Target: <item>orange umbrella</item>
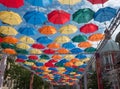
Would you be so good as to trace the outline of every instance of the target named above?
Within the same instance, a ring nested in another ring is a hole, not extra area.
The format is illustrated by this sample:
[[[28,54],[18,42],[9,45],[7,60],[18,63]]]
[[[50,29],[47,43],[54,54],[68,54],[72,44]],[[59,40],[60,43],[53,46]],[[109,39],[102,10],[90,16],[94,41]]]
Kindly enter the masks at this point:
[[[73,65],[73,63],[71,62],[67,62],[66,61],[65,66],[70,67],[74,66]]]
[[[70,62],[74,63],[79,61],[79,59],[75,58],[73,59],[71,59]]]
[[[12,44],[16,44],[18,41],[18,39],[14,37],[10,36],[5,37],[3,38],[3,42],[9,43]]]
[[[39,28],[39,32],[42,34],[49,35],[55,34],[57,31],[55,27],[51,26],[44,26],[41,28]]]
[[[40,68],[40,69],[45,71],[49,69],[47,68],[49,67],[43,66],[41,67]]]
[[[51,49],[56,49],[60,48],[60,44],[56,43],[51,43],[46,46]]]
[[[78,47],[83,48],[87,48],[92,46],[93,45],[89,42],[87,41],[85,42],[80,42],[78,45]]]
[[[88,40],[93,41],[99,41],[103,39],[104,39],[105,35],[101,33],[97,33],[95,34],[94,34],[90,36],[89,36]]]
[[[52,58],[55,59],[62,59],[62,56],[60,55],[53,55]]]
[[[10,54],[16,54],[15,50],[9,48],[5,48],[7,49],[2,50],[3,53]]]
[[[57,52],[61,54],[65,54],[69,53],[69,50],[68,50],[64,48],[61,48],[56,51]]]

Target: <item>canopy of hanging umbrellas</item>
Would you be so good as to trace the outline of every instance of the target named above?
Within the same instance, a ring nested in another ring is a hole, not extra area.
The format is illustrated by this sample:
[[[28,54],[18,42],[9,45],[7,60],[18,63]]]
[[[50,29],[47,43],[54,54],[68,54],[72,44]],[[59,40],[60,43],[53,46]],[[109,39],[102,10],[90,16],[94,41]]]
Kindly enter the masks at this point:
[[[26,68],[32,71],[36,74],[52,84],[57,85],[61,85],[65,84],[72,85],[76,82],[75,81],[79,80],[84,72],[88,62],[97,49],[97,44],[105,38],[104,32],[107,27],[111,21],[116,15],[118,9],[108,5],[104,5],[110,0],[0,0],[0,45],[2,49],[0,53],[11,55],[16,55],[17,57],[15,62],[19,63]]]

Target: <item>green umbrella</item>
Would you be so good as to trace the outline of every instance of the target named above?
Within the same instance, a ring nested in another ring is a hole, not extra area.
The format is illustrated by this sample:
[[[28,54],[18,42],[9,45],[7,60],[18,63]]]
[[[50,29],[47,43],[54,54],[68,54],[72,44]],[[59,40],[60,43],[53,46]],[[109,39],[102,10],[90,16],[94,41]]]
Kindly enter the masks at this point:
[[[91,47],[87,48],[83,51],[88,52],[94,52],[98,49]]]
[[[51,58],[47,55],[43,54],[39,56],[41,57],[39,58],[44,59],[49,59]]]
[[[16,52],[19,54],[28,54],[30,53],[26,50],[22,49],[16,49]]]
[[[74,42],[79,42],[77,43],[82,42],[83,42],[87,40],[87,36],[83,35],[78,35],[72,38],[73,43]]]
[[[1,47],[5,49],[5,48],[9,48],[14,49],[15,47],[15,45],[6,43],[1,43]]]
[[[73,14],[72,17],[73,21],[77,22],[78,23],[86,23],[90,21],[92,18],[93,20],[94,11],[92,11],[92,10],[88,8],[83,8],[85,9],[80,9]]]

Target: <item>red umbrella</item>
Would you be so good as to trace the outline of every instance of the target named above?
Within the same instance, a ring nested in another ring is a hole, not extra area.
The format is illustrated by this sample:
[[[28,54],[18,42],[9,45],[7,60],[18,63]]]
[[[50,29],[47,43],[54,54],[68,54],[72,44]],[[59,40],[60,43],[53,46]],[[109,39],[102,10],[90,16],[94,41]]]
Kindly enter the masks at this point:
[[[44,52],[46,54],[54,54],[55,52],[55,50],[49,49],[45,49]]]
[[[107,1],[109,0],[87,0],[93,4],[103,4]]]
[[[88,33],[92,33],[98,30],[98,26],[94,24],[90,23],[88,24],[87,24],[81,27],[80,30],[82,32],[86,34]]]
[[[37,43],[35,44],[33,44],[32,47],[38,49],[44,49],[46,47],[44,45]]]
[[[69,21],[70,19],[70,14],[66,12],[63,10],[56,10],[52,11],[52,12],[48,14],[48,20],[54,24],[63,24]]]
[[[23,62],[22,63],[26,61],[20,58],[18,58],[14,61],[17,62],[21,62],[19,63]]]
[[[44,66],[49,67],[55,67],[55,66],[52,62],[48,62],[44,64],[46,65]]]
[[[0,43],[3,42],[3,38],[0,37]]]
[[[18,8],[22,6],[23,4],[24,6],[24,0],[0,0],[0,3],[7,7],[12,8]]]
[[[31,55],[27,57],[32,60],[37,60],[38,58],[39,57],[35,55]]]

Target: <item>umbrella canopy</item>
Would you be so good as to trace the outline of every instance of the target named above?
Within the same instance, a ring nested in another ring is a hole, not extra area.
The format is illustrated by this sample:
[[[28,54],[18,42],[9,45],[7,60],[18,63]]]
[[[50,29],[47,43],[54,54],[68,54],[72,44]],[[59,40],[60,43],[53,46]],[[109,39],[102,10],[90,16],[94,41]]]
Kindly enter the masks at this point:
[[[92,23],[88,23],[90,24],[87,24],[83,26],[80,28],[80,32],[82,32],[86,34],[88,33],[92,33],[98,30],[98,26]]]
[[[66,25],[60,28],[60,30],[59,30],[61,34],[72,34],[76,32],[78,30],[76,26],[72,25],[68,24],[70,25]]]
[[[82,1],[80,0],[57,0],[62,4],[73,5],[78,3]]]
[[[74,58],[74,55],[65,55],[64,58],[68,60],[70,60]]]
[[[30,54],[41,54],[43,52],[41,50],[37,49],[31,49],[30,52]]]
[[[38,56],[34,55],[29,55],[28,58],[32,60],[38,60]]]
[[[44,49],[46,47],[42,44],[36,43],[32,45],[32,48],[39,49]]]
[[[69,42],[62,44],[62,47],[68,49],[76,48],[75,47],[75,46],[72,42]]]
[[[93,41],[99,41],[103,39],[104,39],[105,35],[101,33],[97,33],[95,34],[91,34],[93,35],[89,36],[88,40]]]
[[[12,49],[8,48],[5,49],[1,51],[6,54],[11,54],[12,55],[16,54],[16,51]]]
[[[64,24],[70,20],[70,14],[66,12],[63,10],[55,10],[51,12],[48,14],[48,19],[51,23],[56,24]]]
[[[57,31],[55,27],[51,26],[44,26],[40,28],[39,31],[41,34],[50,35],[55,34]]]
[[[51,49],[45,49],[43,52],[46,54],[54,54],[55,52],[55,50]]]
[[[56,43],[51,43],[46,46],[51,49],[56,49],[60,48],[60,44]]]
[[[0,39],[0,43],[3,42],[3,38],[1,36]]]
[[[46,7],[47,6],[51,4],[52,4],[53,0],[26,0],[27,2],[34,6]]]
[[[45,54],[41,54],[40,57],[42,59],[50,59],[50,57],[49,56]]]
[[[87,41],[85,42],[80,42],[78,45],[78,47],[83,48],[87,48],[92,46],[93,45],[89,42]]]
[[[103,4],[109,0],[87,0],[93,4]]]
[[[88,58],[87,57],[87,56],[83,54],[79,54],[75,56],[75,58],[82,59]]]
[[[81,52],[82,52],[84,51],[79,48],[72,48],[74,49],[70,50],[72,54],[77,54]]]
[[[99,22],[103,22],[111,20],[112,18],[116,16],[116,9],[109,7],[104,7],[106,8],[102,8],[97,11],[94,15],[94,20]]]
[[[78,23],[86,23],[93,19],[94,11],[92,11],[92,10],[88,8],[83,8],[85,9],[80,9],[73,14],[72,17],[73,21],[77,22]]]
[[[35,43],[34,39],[30,37],[26,36],[21,36],[23,37],[20,37],[19,41],[20,41],[27,44],[31,44]]]
[[[18,39],[14,37],[10,36],[5,37],[3,38],[3,42],[5,42],[11,44],[16,44],[18,41]]]
[[[59,59],[57,60],[62,59],[62,56],[57,54],[55,55],[53,55],[52,58],[55,59]]]
[[[65,43],[70,41],[70,38],[66,36],[59,36],[55,38],[55,42],[60,43]]]
[[[30,48],[30,46],[24,43],[18,43],[16,46],[17,48],[24,49],[26,50]]]
[[[17,35],[18,32],[13,28],[9,26],[0,26],[0,33],[7,35]]]
[[[23,49],[16,49],[16,52],[19,54],[24,54],[25,55],[29,53],[27,50]]]
[[[60,54],[65,54],[69,53],[69,50],[68,50],[64,48],[61,48],[56,51],[56,52]]]
[[[72,38],[73,43],[74,42],[83,42],[87,40],[87,36],[85,35],[78,35]]]
[[[46,36],[42,36],[38,38],[37,37],[37,42],[43,44],[49,44],[53,41],[51,39]]]
[[[15,1],[11,0],[1,0],[0,3],[1,3],[5,6],[11,8],[18,8],[22,6],[23,4],[24,6],[24,0],[13,0]]]
[[[88,52],[94,52],[98,49],[91,47],[87,48],[83,51]]]
[[[20,14],[10,11],[1,11],[0,14],[0,20],[5,23],[11,25],[18,25],[22,22],[22,18],[18,15]]]
[[[13,44],[5,43],[1,43],[0,46],[4,49],[8,48],[15,49],[15,45]]]
[[[46,22],[47,20],[47,19],[44,14],[44,13],[37,11],[30,11],[24,14],[26,15],[23,16],[27,23],[29,23],[35,25],[42,24]]]
[[[33,29],[35,28],[29,27],[22,27],[20,28],[19,28],[18,32],[25,35],[29,36],[34,35],[37,33],[37,30]]]

